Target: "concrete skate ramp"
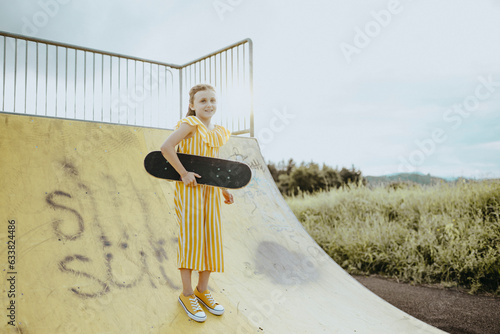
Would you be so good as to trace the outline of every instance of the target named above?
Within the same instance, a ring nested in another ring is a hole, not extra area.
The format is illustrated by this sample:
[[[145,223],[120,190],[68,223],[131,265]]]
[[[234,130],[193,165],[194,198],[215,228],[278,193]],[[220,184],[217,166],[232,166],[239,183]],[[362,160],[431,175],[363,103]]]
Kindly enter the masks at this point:
[[[2,282],[2,333],[63,333],[256,333],[436,333],[441,332],[417,320],[388,304],[367,290],[329,258],[303,229],[276,188],[254,139],[232,137],[221,153],[222,157],[247,162],[253,169],[253,179],[247,187],[233,192],[236,204],[223,206],[224,236],[226,273],[212,275],[210,288],[227,310],[221,318],[209,314],[206,322],[202,324],[189,320],[176,300],[182,288],[176,262],[176,224],[173,207],[173,183],[151,177],[143,170],[143,159],[148,152],[159,148],[171,131],[128,126],[0,113],[0,198]]]

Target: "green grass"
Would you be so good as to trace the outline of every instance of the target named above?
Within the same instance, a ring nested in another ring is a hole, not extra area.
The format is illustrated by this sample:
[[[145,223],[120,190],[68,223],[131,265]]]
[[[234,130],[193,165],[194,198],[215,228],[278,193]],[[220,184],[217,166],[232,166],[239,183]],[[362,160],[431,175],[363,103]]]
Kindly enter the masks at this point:
[[[415,186],[391,187],[370,189],[365,187],[344,188],[321,193],[287,198],[288,204],[308,232],[335,261],[351,274],[377,274],[397,278],[405,282],[422,283],[440,283],[446,286],[457,286],[468,289],[470,293],[485,292],[500,294],[500,180],[450,184],[445,183],[427,187]]]

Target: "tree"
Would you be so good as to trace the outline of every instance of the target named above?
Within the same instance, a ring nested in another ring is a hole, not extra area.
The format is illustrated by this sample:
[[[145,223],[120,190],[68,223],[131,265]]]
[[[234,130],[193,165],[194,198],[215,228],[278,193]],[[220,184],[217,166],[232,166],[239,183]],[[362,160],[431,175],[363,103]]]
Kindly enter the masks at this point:
[[[345,185],[350,186],[349,184],[366,185],[366,181],[362,178],[361,171],[355,169],[353,165],[351,169],[344,168],[340,171],[324,164],[320,169],[318,164],[313,162],[307,163],[302,162],[298,167],[292,158],[286,163],[282,161],[276,165],[270,162],[268,166],[270,172],[281,193],[285,195],[296,195],[300,192],[314,193],[318,191],[335,189]]]
[[[353,165],[352,168],[349,170],[344,167],[340,172],[340,177],[342,181],[343,185],[350,186],[350,184],[355,184],[359,185],[360,184],[365,185],[366,181],[362,178],[361,173],[361,171],[356,171]]]
[[[321,190],[323,182],[320,174],[320,170],[318,164],[312,162],[308,164],[302,163],[300,166],[293,169],[290,175],[290,189],[295,195],[300,191],[311,193]]]
[[[342,179],[338,171],[324,164],[322,169],[320,175],[323,181],[323,189],[328,190],[341,187],[342,183]]]

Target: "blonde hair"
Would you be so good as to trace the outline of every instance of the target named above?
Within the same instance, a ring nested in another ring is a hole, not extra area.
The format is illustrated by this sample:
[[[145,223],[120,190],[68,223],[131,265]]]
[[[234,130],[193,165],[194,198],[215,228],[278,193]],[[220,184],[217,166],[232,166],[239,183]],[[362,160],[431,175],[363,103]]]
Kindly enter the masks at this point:
[[[215,91],[214,87],[208,84],[199,84],[192,87],[189,92],[189,104],[193,104],[194,102],[194,97],[197,92],[211,90],[215,92]],[[188,111],[186,115],[186,117],[191,116],[196,116],[196,115],[195,111],[188,106]]]

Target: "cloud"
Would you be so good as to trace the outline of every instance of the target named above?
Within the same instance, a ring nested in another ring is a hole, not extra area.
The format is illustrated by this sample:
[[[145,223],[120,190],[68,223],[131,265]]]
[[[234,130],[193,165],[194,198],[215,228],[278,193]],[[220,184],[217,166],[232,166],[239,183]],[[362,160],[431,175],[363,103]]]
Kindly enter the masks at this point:
[[[478,144],[472,145],[467,146],[467,149],[475,150],[488,151],[497,151],[500,157],[500,140],[496,141],[495,141]],[[487,152],[490,153],[494,153],[492,152]]]

